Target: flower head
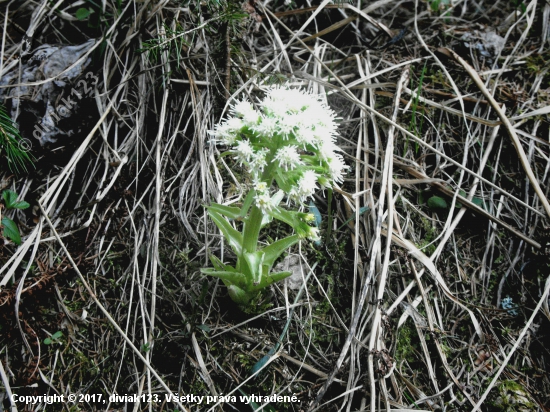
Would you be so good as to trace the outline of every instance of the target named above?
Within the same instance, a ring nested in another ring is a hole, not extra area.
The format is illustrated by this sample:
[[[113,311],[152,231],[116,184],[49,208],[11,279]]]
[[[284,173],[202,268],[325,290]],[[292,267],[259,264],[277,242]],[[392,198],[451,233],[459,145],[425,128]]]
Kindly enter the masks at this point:
[[[236,133],[235,133],[228,127],[227,123],[222,123],[217,125],[214,131],[207,131],[214,139],[216,141],[226,145],[232,145],[235,141],[237,137]]]
[[[335,183],[342,183],[347,168],[336,144],[337,131],[336,116],[321,97],[299,89],[282,86],[268,88],[265,98],[254,105],[247,100],[237,101],[230,108],[231,116],[210,133],[217,141],[232,146],[231,152],[239,163],[248,167],[253,179],[267,181],[275,180],[291,199],[302,202],[313,194],[319,186],[328,187]],[[266,170],[270,171],[268,176],[263,176]]]
[[[268,137],[272,137],[278,130],[278,126],[276,118],[265,116],[261,116],[260,122],[252,127],[254,131],[261,135]]]
[[[245,100],[241,100],[243,101],[239,101],[232,106],[231,109],[234,114],[240,117],[244,117],[248,112],[254,111],[254,109],[251,103]]]
[[[236,133],[240,132],[244,126],[244,122],[240,119],[234,117],[227,120],[226,126],[231,132]]]
[[[305,221],[309,223],[315,221],[315,215],[312,213],[307,213],[304,218]]]
[[[343,159],[340,155],[336,154],[332,158],[328,159],[329,168],[331,180],[337,183],[344,182],[343,175],[346,169],[349,169],[349,166],[345,165]]]
[[[266,155],[268,151],[265,149],[260,149],[252,154],[249,161],[249,165],[251,173],[255,176],[257,176],[262,173],[264,169],[267,164]]]
[[[261,209],[264,213],[272,209],[273,205],[271,198],[267,192],[261,192],[256,194],[255,199],[255,203],[257,207]]]
[[[312,196],[317,188],[317,182],[318,176],[313,170],[305,170],[301,177],[298,179],[297,184],[291,191],[290,195],[296,200],[302,203],[308,198]]]
[[[307,234],[307,238],[313,241],[320,241],[321,239],[319,235],[319,229],[315,227],[309,227],[308,233]]]
[[[255,110],[250,102],[243,100],[245,101],[240,101],[235,104],[232,108],[232,112],[237,116],[242,119],[242,121],[246,126],[251,127],[257,124],[260,118],[260,114]]]
[[[263,111],[266,116],[271,117],[278,119],[284,118],[288,112],[288,102],[284,99],[279,98],[272,93],[268,92],[268,94],[262,103]]]
[[[311,146],[315,147],[316,142],[314,132],[313,130],[305,127],[300,127],[295,133],[296,138],[297,142],[305,148],[309,146]]]
[[[248,140],[241,140],[237,142],[234,151],[235,155],[236,153],[235,159],[237,159],[241,165],[246,162],[246,163],[250,162],[251,158],[255,155],[253,148]]]
[[[267,183],[262,181],[259,181],[255,183],[255,187],[254,187],[256,191],[262,193],[267,191],[268,187],[267,188]]]
[[[287,146],[284,146],[277,150],[274,161],[278,162],[280,167],[286,171],[291,170],[295,168],[299,165],[303,165],[304,164],[301,159],[296,146],[291,145]]]

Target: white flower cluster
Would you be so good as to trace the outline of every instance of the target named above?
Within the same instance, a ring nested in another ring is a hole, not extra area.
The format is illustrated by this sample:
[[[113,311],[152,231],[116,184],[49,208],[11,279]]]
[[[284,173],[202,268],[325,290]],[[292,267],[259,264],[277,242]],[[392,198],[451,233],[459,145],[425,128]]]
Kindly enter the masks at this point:
[[[256,110],[252,104],[245,100],[238,102],[231,107],[231,117],[219,125],[210,133],[216,141],[232,147],[231,151],[239,163],[248,166],[255,182],[267,184],[263,190],[257,190],[256,205],[265,210],[270,208],[269,189],[273,180],[293,200],[302,203],[315,192],[319,184],[324,187],[343,182],[343,176],[347,168],[335,142],[337,126],[335,122],[335,113],[318,97],[300,90],[283,87],[274,87],[269,89],[266,96],[258,105],[261,110]]]

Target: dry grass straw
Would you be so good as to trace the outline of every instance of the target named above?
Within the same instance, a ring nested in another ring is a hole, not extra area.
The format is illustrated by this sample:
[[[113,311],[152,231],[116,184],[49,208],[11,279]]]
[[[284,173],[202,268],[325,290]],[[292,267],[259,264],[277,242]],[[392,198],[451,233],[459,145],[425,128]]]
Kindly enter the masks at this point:
[[[256,33],[253,14],[224,34],[235,46],[229,51],[213,42],[212,27],[223,30],[222,18],[169,1],[124,2],[120,14],[115,1],[101,3],[112,14],[97,74],[101,81],[93,96],[99,115],[63,167],[45,169],[41,175],[16,178],[3,171],[0,179],[25,197],[36,191],[40,212],[36,224],[26,221],[24,242],[19,248],[3,247],[0,275],[0,298],[15,309],[9,327],[22,336],[14,346],[3,342],[3,360],[16,365],[22,351],[34,361],[16,371],[0,369],[7,393],[18,372],[58,393],[99,391],[150,394],[196,391],[201,395],[297,393],[301,401],[287,410],[457,410],[483,407],[485,399],[499,400],[494,388],[506,380],[518,380],[530,398],[542,404],[549,395],[534,395],[548,380],[533,380],[520,369],[522,362],[538,373],[546,355],[530,352],[530,343],[539,339],[533,324],[541,307],[548,317],[548,268],[531,268],[545,283],[535,309],[521,268],[533,256],[526,245],[540,246],[548,203],[548,143],[541,133],[549,102],[537,103],[545,76],[536,77],[529,98],[504,112],[498,101],[513,84],[503,73],[524,59],[520,45],[529,42],[542,52],[544,39],[526,37],[537,13],[534,0],[519,17],[511,7],[502,20],[515,22],[501,29],[505,37],[517,39],[516,48],[505,47],[499,60],[480,77],[483,65],[472,48],[469,63],[455,55],[469,75],[433,52],[432,26],[453,34],[453,45],[462,46],[460,19],[430,14],[429,5],[416,1],[414,11],[397,1],[382,0],[364,9],[347,4],[337,6],[325,0],[318,6],[296,11],[256,4],[263,18]],[[208,140],[207,133],[234,100],[246,95],[252,100],[277,77],[324,96],[342,117],[341,144],[352,170],[330,204],[320,197],[315,200],[329,222],[332,240],[315,253],[306,243],[293,250],[307,284],[300,296],[285,283],[272,287],[274,307],[242,320],[227,313],[224,287],[215,280],[204,280],[198,273],[212,252],[226,261],[232,258],[200,205],[213,201],[237,204],[243,199],[245,175]],[[29,33],[42,41],[54,37],[56,21],[69,26],[75,9],[69,4],[57,14],[45,0],[38,5],[28,2],[18,12],[25,16]],[[34,325],[28,317],[29,292],[47,276],[55,276],[54,310],[65,313],[63,323],[46,316]],[[512,294],[511,282],[521,287],[525,300],[521,327],[501,305],[502,293]],[[1,71],[14,70],[20,48],[4,26]],[[499,134],[502,124],[510,134],[530,184],[515,166],[502,161],[511,151]],[[356,45],[373,37],[377,48],[351,48],[325,37],[344,29]],[[414,26],[400,43],[389,44],[390,37],[399,33],[389,16],[399,9],[399,20]],[[448,208],[436,212],[419,198],[436,195],[432,187],[447,196]],[[279,341],[282,345],[255,377],[249,369]],[[43,346],[43,338],[58,329],[64,332],[63,347]],[[219,410],[236,406],[216,405],[177,405],[183,410]],[[412,115],[425,118],[423,130],[409,129]],[[149,39],[158,39],[159,49],[136,53]],[[93,364],[103,370],[101,378],[81,372]],[[419,71],[425,63],[431,72],[419,86]],[[339,18],[328,24],[321,19],[330,9]],[[476,361],[488,352],[494,369]],[[466,15],[477,15],[466,4],[458,5]],[[187,43],[174,54],[173,45],[183,38]],[[9,19],[16,11],[10,6],[0,18]],[[345,242],[349,245],[342,256],[336,249]],[[503,188],[504,174],[515,181]],[[471,231],[467,218],[481,226]],[[149,409],[167,410],[165,402]],[[51,78],[28,85],[39,87]],[[288,321],[289,332],[279,335]],[[338,270],[325,262],[337,261]]]

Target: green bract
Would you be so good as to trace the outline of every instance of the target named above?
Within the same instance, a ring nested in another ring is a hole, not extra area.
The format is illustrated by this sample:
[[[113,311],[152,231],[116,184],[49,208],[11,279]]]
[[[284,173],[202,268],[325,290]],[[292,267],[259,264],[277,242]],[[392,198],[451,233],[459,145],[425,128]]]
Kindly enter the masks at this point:
[[[236,266],[229,266],[212,256],[211,260],[214,268],[202,269],[202,273],[219,278],[225,283],[233,300],[242,305],[249,303],[261,289],[289,276],[290,272],[271,273],[271,268],[283,252],[303,238],[318,240],[318,229],[309,225],[316,219],[312,214],[284,209],[279,205],[284,197],[301,207],[321,187],[331,187],[335,183],[340,183],[347,168],[335,143],[336,135],[335,113],[316,96],[297,89],[277,87],[268,90],[266,97],[258,105],[259,111],[248,101],[237,102],[231,109],[232,116],[221,123],[210,133],[216,142],[231,147],[226,154],[232,155],[242,165],[247,167],[254,183],[241,208],[213,204],[207,208],[209,215],[220,230],[237,256]],[[260,229],[274,218],[286,223],[294,229],[295,234],[261,248],[257,248]],[[244,220],[244,225],[241,233],[232,226],[230,220]]]

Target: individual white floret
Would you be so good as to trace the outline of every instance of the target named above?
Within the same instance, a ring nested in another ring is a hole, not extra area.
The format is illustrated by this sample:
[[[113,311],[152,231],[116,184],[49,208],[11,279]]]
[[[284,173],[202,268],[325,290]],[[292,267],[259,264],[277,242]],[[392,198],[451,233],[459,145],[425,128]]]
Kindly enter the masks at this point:
[[[256,132],[267,137],[272,137],[276,132],[277,134],[278,128],[277,119],[270,117],[266,116],[262,116],[260,123],[256,124],[251,128]]]
[[[270,98],[266,98],[262,104],[264,112],[267,116],[274,117],[275,119],[279,119],[284,118],[287,114],[288,109],[286,101],[282,100],[274,100]]]
[[[289,95],[287,107],[290,113],[298,113],[302,112],[311,105],[313,101],[311,96],[297,90],[293,90]]]
[[[266,192],[268,188],[267,185],[267,183],[262,181],[259,181],[255,183],[254,187],[256,191],[262,193],[262,192]]]
[[[251,127],[257,124],[260,118],[260,114],[254,108],[250,102],[246,101],[240,101],[233,106],[232,110],[238,117],[242,119],[245,126]]]
[[[243,121],[247,127],[251,127],[255,126],[258,122],[260,118],[260,113],[254,110],[248,112],[244,115],[243,116]]]
[[[273,207],[273,203],[271,202],[271,198],[268,193],[269,192],[262,192],[255,195],[255,203],[257,207],[261,209],[264,213],[272,209]]]
[[[237,142],[237,143],[233,151],[236,154],[235,159],[237,159],[241,165],[246,162],[246,163],[250,162],[255,153],[249,141],[247,140],[241,140]]]
[[[317,145],[317,141],[315,137],[314,131],[310,129],[305,127],[301,127],[295,131],[295,134],[297,142],[305,148],[308,145],[315,146]]]
[[[333,140],[328,140],[330,141],[323,141],[318,147],[318,154],[321,160],[329,161],[336,156],[336,151],[340,150],[338,146],[331,141]]]
[[[345,170],[349,169],[349,166],[345,165],[343,159],[340,155],[336,154],[333,158],[329,159],[328,162],[331,178],[334,182],[338,183],[342,183],[344,181],[343,176],[345,174]]]
[[[208,134],[214,139],[216,143],[221,143],[227,145],[233,145],[237,137],[237,135],[226,123],[222,123],[217,125],[214,131],[208,131]]]
[[[323,145],[332,143],[334,141],[334,137],[330,130],[328,128],[320,126],[316,126],[314,132],[313,130],[314,139],[315,137],[316,146],[319,147]]]
[[[226,124],[229,130],[236,133],[240,132],[243,129],[244,125],[243,121],[241,119],[234,117],[232,117],[227,120]]]
[[[306,234],[307,238],[313,241],[320,241],[321,239],[319,235],[319,229],[315,227],[309,227],[307,235]]]
[[[299,201],[302,203],[314,194],[315,190],[318,188],[317,183],[318,175],[312,170],[306,170],[298,181],[296,187],[292,189],[290,194],[294,199]]]
[[[289,104],[291,99],[301,98],[302,92],[296,89],[287,88],[283,86],[276,86],[271,88],[270,88],[267,94],[267,98],[268,98],[275,102],[281,102],[285,104],[285,105]]]
[[[275,156],[274,161],[278,162],[280,167],[286,171],[295,169],[298,166],[304,164],[301,159],[297,147],[292,145],[284,146],[279,149],[278,150]]]
[[[286,116],[278,120],[278,128],[277,132],[286,139],[288,139],[289,135],[293,132],[294,127],[291,123],[287,121],[288,116]]]
[[[283,87],[274,87],[269,90],[263,104],[267,111],[267,112],[271,113],[280,118],[288,114],[300,113],[312,104],[316,100],[312,96],[298,89],[290,89]]]
[[[302,122],[303,116],[300,114],[290,114],[285,117],[284,121],[293,129],[299,128],[303,127]]]
[[[243,101],[239,101],[233,105],[232,106],[231,111],[237,116],[242,117],[247,113],[254,110],[253,106],[250,102],[246,100],[241,100]]]
[[[263,171],[267,163],[266,156],[269,150],[265,149],[260,149],[252,154],[249,161],[249,165],[251,174],[256,177],[260,175]]]
[[[303,112],[304,117],[306,117],[310,119],[314,119],[316,121],[322,118],[330,120],[332,115],[332,114],[328,108],[318,101],[314,99]]]

